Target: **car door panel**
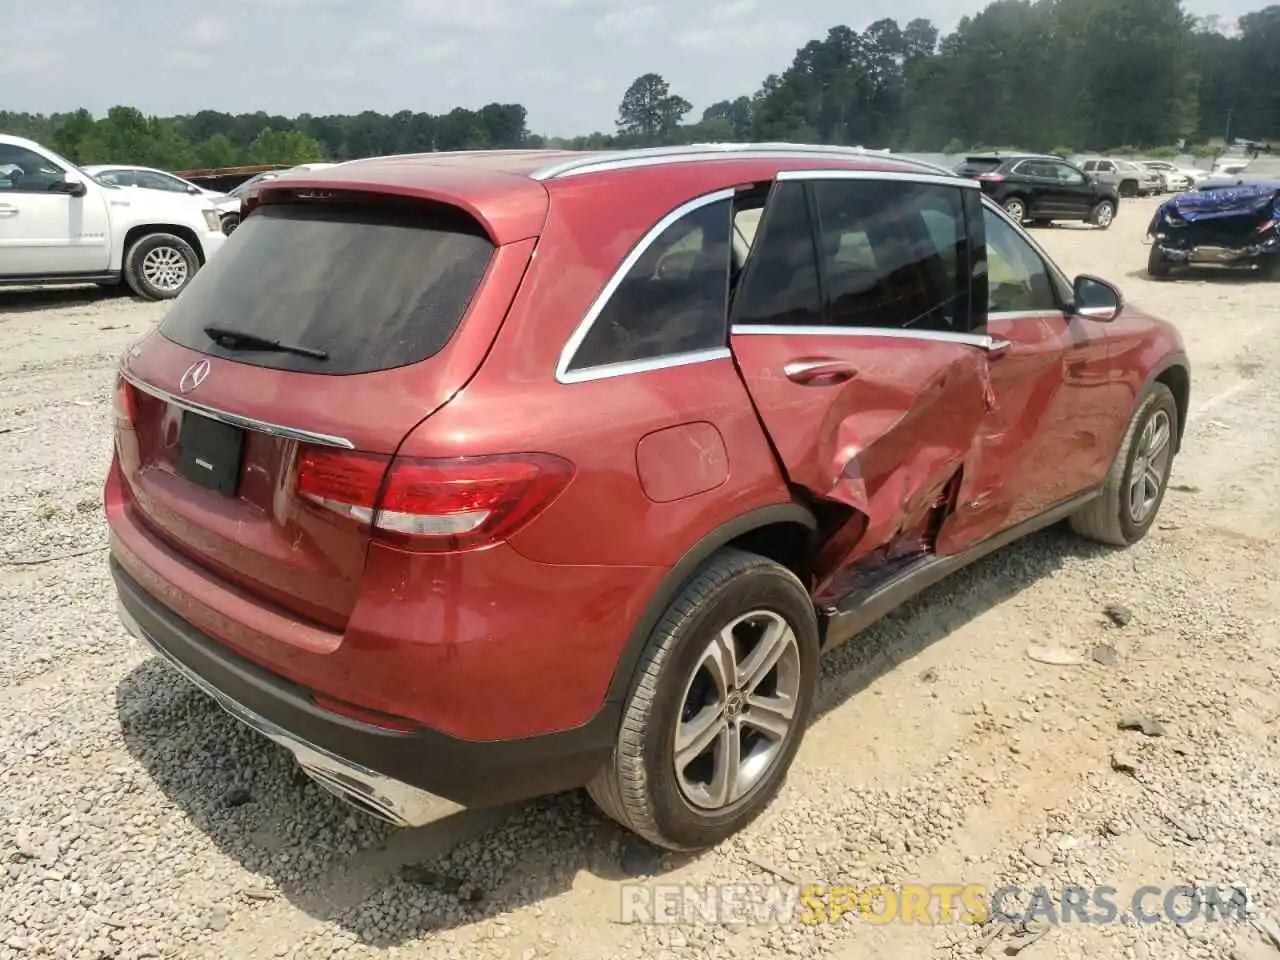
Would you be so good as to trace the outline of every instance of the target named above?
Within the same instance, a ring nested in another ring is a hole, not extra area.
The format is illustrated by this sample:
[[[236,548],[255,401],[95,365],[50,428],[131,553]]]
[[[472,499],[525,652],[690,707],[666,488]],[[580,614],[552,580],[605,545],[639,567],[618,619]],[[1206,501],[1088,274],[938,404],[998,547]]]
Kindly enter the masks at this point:
[[[911,266],[890,262],[873,213],[844,225],[824,220],[811,237],[809,215],[799,183],[785,183],[770,198],[744,278],[730,338],[732,352],[762,424],[789,482],[820,502],[839,508],[827,513],[838,518],[818,559],[816,595],[839,599],[841,575],[871,553],[919,530],[964,466],[988,412],[987,339],[964,330],[891,328]],[[968,272],[967,240],[961,228],[955,232],[960,261],[942,269]],[[812,264],[816,250],[823,251],[826,288]],[[863,183],[889,196],[898,185]],[[833,290],[833,264],[844,287]],[[868,250],[879,251],[875,263],[867,262]],[[939,225],[926,226],[921,229],[936,235]],[[950,313],[933,321],[946,326]],[[868,224],[865,238],[858,233],[862,222]]]
[[[974,454],[958,491],[956,511],[943,526],[938,539],[938,553],[955,552],[1043,512],[1100,484],[1107,470],[1115,431],[1116,396],[1109,375],[1108,342],[1102,326],[1062,310],[1064,278],[1055,275],[1027,237],[993,209],[984,219],[998,234],[994,242],[984,226],[989,275],[1001,270],[1001,246],[1042,267],[1043,278],[1022,309],[984,310],[983,333],[1010,346],[990,367],[991,409],[977,436]],[[997,278],[988,281],[995,307],[1004,307]]]
[[[0,187],[0,276],[13,277],[104,273],[109,266],[110,250],[106,209],[100,193],[92,183],[83,197],[73,197],[60,189],[65,171],[51,160],[23,147],[4,144],[0,162],[18,169],[21,175],[7,179]]]
[[[757,410],[791,482],[807,489],[814,496],[846,505],[862,516],[860,541],[830,565],[850,563],[920,520],[965,462],[988,412],[987,352],[972,343],[907,338],[888,331],[734,327],[731,347]],[[845,380],[798,382],[785,374],[788,365],[815,362],[843,361],[854,373]]]

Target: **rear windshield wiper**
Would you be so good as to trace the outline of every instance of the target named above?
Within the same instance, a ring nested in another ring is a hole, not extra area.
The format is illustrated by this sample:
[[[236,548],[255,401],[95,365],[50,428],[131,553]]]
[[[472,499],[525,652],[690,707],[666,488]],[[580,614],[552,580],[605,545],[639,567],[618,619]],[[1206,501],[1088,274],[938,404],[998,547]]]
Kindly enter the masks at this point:
[[[327,360],[329,355],[326,351],[282,342],[278,340],[222,326],[212,325],[203,328],[204,333],[227,349],[242,347],[251,349],[256,348],[285,352],[320,360]]]

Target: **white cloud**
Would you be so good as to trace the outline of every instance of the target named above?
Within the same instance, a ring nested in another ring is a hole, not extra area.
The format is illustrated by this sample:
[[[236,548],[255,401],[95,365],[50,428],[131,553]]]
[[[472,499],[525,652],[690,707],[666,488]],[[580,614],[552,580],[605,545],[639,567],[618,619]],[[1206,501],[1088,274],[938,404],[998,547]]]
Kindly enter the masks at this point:
[[[404,0],[404,15],[415,23],[438,28],[450,28],[464,30],[478,30],[509,29],[524,19],[525,6],[514,2],[509,3],[504,0]]]
[[[795,21],[779,20],[710,24],[692,27],[678,31],[672,36],[672,40],[679,48],[709,55],[738,56],[747,53],[783,48],[793,48],[803,43],[810,34],[809,28]]]
[[[655,25],[659,19],[659,11],[657,7],[650,4],[611,11],[598,18],[593,27],[593,32],[602,37],[626,40],[632,42],[637,41]]]
[[[183,33],[183,40],[198,44],[219,42],[227,38],[228,31],[225,23],[217,18],[206,16],[195,20]]]

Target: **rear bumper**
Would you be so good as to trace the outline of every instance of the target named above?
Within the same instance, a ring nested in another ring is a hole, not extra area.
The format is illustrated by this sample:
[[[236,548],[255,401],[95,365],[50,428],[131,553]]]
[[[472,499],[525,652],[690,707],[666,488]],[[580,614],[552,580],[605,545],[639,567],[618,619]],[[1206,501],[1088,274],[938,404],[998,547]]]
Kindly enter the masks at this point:
[[[467,807],[494,806],[583,786],[605,764],[613,745],[619,719],[619,706],[607,703],[586,725],[567,731],[512,741],[468,741],[428,729],[408,733],[385,729],[332,713],[314,704],[309,691],[251,662],[196,629],[146,591],[113,558],[108,562],[118,590],[121,619],[128,631],[149,645],[189,680],[239,720],[288,749],[307,773],[332,792],[370,813],[402,826],[417,826],[434,820],[452,804]]]

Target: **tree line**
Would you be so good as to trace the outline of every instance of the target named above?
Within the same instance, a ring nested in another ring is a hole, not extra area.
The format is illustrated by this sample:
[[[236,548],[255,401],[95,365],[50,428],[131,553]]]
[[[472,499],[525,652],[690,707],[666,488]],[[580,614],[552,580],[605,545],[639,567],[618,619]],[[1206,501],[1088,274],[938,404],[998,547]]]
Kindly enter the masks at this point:
[[[85,110],[49,116],[0,112],[0,130],[45,142],[79,162],[135,162],[171,169],[348,159],[390,153],[531,146],[607,147],[726,140],[786,140],[950,153],[1002,145],[1066,152],[1134,149],[1170,152],[1225,139],[1280,140],[1280,6],[1275,4],[1231,22],[1189,16],[1179,0],[996,0],[944,37],[931,21],[880,19],[860,31],[841,24],[801,47],[784,71],[765,77],[758,90],[712,104],[691,121],[692,104],[654,72],[633,81],[622,97],[615,130],[564,139],[532,135],[523,105],[491,103],[477,110],[457,108],[443,115],[410,112],[288,118],[261,113],[235,115],[211,110],[161,119],[121,105],[98,119]]]

